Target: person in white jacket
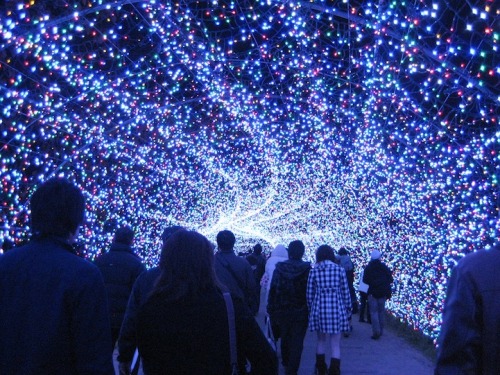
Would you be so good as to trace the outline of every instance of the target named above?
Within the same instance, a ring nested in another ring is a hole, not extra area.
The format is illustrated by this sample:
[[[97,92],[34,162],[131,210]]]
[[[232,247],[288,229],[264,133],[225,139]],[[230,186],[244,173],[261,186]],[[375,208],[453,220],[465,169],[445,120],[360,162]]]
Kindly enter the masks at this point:
[[[281,244],[278,244],[271,253],[271,255],[266,263],[265,270],[264,274],[261,280],[261,286],[265,288],[265,306],[267,303],[271,282],[274,271],[277,263],[288,260],[288,252],[285,246]]]

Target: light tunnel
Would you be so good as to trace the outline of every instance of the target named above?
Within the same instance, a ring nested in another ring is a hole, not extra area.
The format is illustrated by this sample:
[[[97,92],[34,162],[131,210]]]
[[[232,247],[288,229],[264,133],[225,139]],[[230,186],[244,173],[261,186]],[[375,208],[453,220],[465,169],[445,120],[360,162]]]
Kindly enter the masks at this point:
[[[6,3],[0,7],[0,136],[2,197],[0,239],[20,244],[29,239],[28,198],[39,184],[52,176],[65,176],[79,185],[87,198],[87,217],[80,239],[84,255],[90,258],[108,247],[114,229],[121,224],[133,225],[137,233],[136,249],[150,267],[158,262],[160,233],[166,225],[175,224],[199,231],[214,242],[217,231],[230,228],[237,236],[237,251],[246,251],[258,241],[268,250],[296,239],[304,240],[309,261],[320,244],[348,248],[358,270],[367,263],[371,249],[380,249],[395,275],[394,293],[387,306],[391,314],[433,339],[438,336],[445,288],[451,269],[464,254],[496,244],[499,238],[499,198],[500,12],[498,2],[486,0],[384,1],[141,1],[27,1]]]

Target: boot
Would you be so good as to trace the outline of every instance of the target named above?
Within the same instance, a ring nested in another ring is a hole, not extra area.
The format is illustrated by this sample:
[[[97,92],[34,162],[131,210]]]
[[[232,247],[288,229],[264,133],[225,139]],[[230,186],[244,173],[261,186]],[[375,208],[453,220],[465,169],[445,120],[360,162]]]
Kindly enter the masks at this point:
[[[325,354],[316,354],[315,374],[318,375],[327,375],[327,366],[325,360]]]
[[[328,374],[329,375],[340,375],[340,359],[336,358],[331,358],[329,371]]]

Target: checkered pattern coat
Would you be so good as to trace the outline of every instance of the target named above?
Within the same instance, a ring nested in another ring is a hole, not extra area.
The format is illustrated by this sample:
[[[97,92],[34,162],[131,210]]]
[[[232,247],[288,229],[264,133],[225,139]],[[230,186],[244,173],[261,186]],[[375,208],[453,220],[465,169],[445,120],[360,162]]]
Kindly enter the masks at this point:
[[[318,263],[310,272],[307,287],[307,299],[309,310],[309,329],[312,331],[319,331],[323,333],[332,333],[347,332],[351,329],[349,321],[351,314],[351,300],[345,270],[340,266],[328,260]]]

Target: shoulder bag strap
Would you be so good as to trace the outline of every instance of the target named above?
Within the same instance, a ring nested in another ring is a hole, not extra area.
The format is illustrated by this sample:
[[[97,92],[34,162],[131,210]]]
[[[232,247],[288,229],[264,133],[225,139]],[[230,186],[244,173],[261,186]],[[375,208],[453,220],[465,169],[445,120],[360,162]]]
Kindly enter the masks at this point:
[[[229,331],[230,351],[230,359],[232,370],[237,369],[237,359],[236,340],[235,317],[234,312],[234,308],[230,293],[226,292],[223,294],[226,306],[227,312]]]

